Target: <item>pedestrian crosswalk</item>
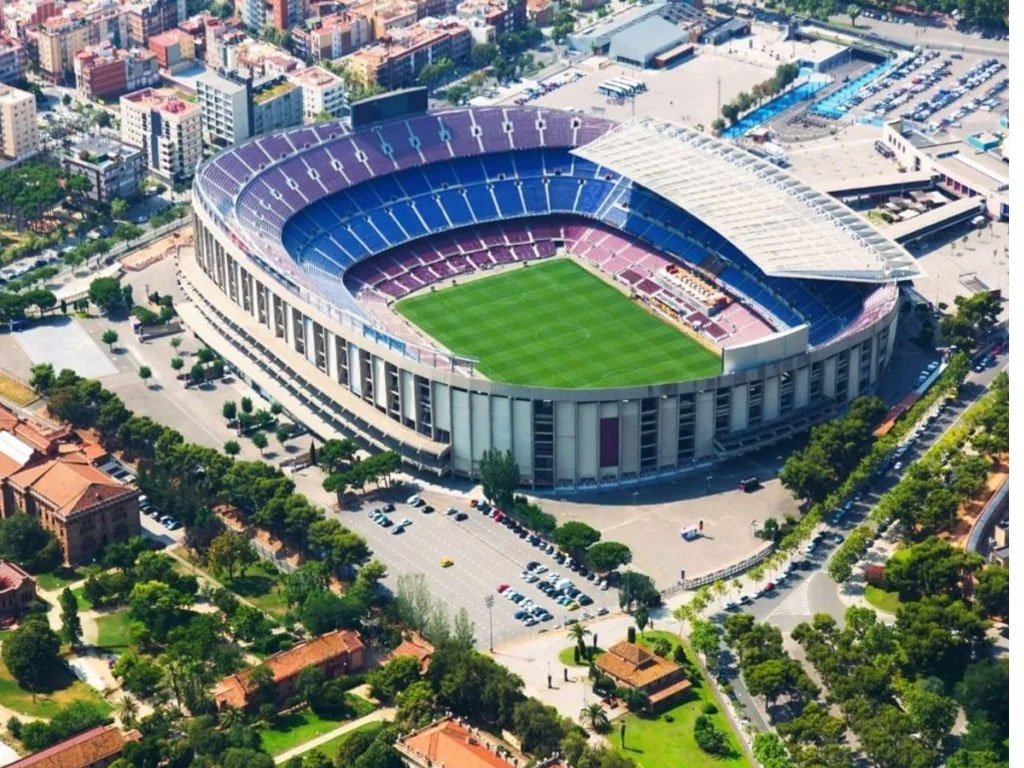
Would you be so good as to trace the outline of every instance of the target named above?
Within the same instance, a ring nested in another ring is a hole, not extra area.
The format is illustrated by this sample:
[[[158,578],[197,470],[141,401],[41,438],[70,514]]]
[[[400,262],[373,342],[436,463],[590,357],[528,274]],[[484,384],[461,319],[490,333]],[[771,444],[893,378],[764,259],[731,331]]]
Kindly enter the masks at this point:
[[[793,616],[810,617],[811,613],[809,594],[810,578],[802,580],[769,614],[767,618],[779,616]]]

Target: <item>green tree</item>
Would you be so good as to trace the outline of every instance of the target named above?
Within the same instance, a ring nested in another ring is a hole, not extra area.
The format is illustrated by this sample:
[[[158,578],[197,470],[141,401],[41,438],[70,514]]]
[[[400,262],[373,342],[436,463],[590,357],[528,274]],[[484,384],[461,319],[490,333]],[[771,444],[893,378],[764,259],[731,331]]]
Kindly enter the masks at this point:
[[[184,366],[184,360],[180,357],[176,356],[171,359],[170,364],[172,368],[176,373],[180,371]]]
[[[592,702],[584,707],[580,713],[580,721],[589,727],[596,733],[605,733],[610,727],[610,723],[607,714],[600,702]]]
[[[223,450],[228,456],[235,457],[240,453],[241,447],[238,441],[233,440],[229,440],[224,443]]]
[[[128,205],[124,199],[116,198],[110,202],[110,212],[112,217],[116,219],[122,217],[127,210]]]
[[[119,337],[117,332],[112,329],[107,329],[102,333],[101,339],[103,342],[108,344],[108,348],[112,351],[113,345],[117,342]]]
[[[511,451],[502,452],[496,449],[488,449],[482,456],[480,464],[480,477],[484,495],[491,500],[500,508],[507,508],[511,506],[513,501],[513,492],[520,482],[521,478],[520,470]]]
[[[860,6],[854,3],[849,3],[846,8],[846,13],[850,18],[852,26],[856,26],[856,21],[862,12]]]
[[[148,380],[153,376],[152,369],[148,366],[141,366],[138,372],[139,378],[148,384]]]
[[[217,536],[211,541],[206,553],[207,564],[217,573],[226,573],[228,580],[234,580],[236,567],[242,575],[248,566],[256,562],[258,557],[248,537],[241,533],[225,531]]]
[[[88,299],[102,311],[107,312],[123,303],[123,294],[118,279],[111,277],[101,277],[93,280],[90,284],[88,290]]]
[[[950,732],[956,719],[958,708],[956,701],[937,692],[930,690],[920,682],[907,686],[902,695],[905,710],[910,717],[915,730],[930,749],[938,749],[942,741]],[[940,689],[943,684],[939,682]]]
[[[696,719],[694,725],[694,738],[699,748],[706,753],[717,756],[722,755],[727,751],[728,745],[726,735],[716,727],[709,716],[701,714]]]
[[[0,520],[0,558],[18,563],[32,573],[38,573],[50,570],[58,565],[62,556],[60,544],[52,533],[43,529],[38,519],[30,515],[17,513]]]
[[[703,655],[706,663],[710,663],[716,659],[719,651],[721,634],[718,626],[712,622],[698,619],[691,622],[690,629],[690,642],[694,649]]]
[[[585,562],[590,568],[599,573],[607,573],[622,565],[628,564],[632,559],[631,550],[627,546],[617,542],[606,541],[594,544],[587,549],[585,555]]]
[[[60,640],[47,623],[44,615],[23,620],[19,628],[10,632],[4,639],[2,646],[2,659],[7,668],[20,686],[29,690],[33,690],[48,677],[45,671],[54,669],[58,662]]]
[[[73,648],[77,647],[81,639],[82,627],[78,611],[77,599],[69,588],[65,587],[59,598],[61,609],[61,633],[63,640]]]
[[[370,687],[371,696],[385,702],[392,702],[397,695],[420,679],[420,663],[417,658],[409,656],[400,656],[382,665],[368,674],[366,680]]]
[[[222,406],[222,416],[228,421],[232,421],[236,419],[237,415],[237,406],[235,402],[230,400],[224,402]]]
[[[583,561],[585,551],[600,540],[601,536],[600,532],[585,523],[578,521],[569,521],[558,527],[554,533],[554,540],[558,546],[569,554],[577,562]]]
[[[1005,621],[1009,621],[1009,572],[1007,568],[996,565],[990,565],[975,575],[974,596],[975,603],[984,615],[1000,617]]]

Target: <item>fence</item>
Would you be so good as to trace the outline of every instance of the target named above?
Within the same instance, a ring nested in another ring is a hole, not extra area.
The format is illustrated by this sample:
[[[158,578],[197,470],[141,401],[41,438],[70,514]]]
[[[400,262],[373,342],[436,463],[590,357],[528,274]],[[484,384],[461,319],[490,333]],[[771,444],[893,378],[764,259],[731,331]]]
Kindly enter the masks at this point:
[[[769,542],[756,553],[727,567],[699,576],[681,581],[673,586],[661,591],[661,595],[663,599],[687,590],[692,590],[722,580],[731,578],[762,562],[776,550],[775,542]]]

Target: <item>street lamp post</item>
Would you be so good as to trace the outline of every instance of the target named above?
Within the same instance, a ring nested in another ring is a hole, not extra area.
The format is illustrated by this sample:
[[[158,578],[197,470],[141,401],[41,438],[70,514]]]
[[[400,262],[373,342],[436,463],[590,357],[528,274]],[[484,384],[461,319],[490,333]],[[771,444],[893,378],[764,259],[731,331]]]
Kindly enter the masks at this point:
[[[485,604],[488,610],[489,620],[489,649],[492,653],[494,649],[493,642],[493,614],[494,596],[490,594],[485,596]]]

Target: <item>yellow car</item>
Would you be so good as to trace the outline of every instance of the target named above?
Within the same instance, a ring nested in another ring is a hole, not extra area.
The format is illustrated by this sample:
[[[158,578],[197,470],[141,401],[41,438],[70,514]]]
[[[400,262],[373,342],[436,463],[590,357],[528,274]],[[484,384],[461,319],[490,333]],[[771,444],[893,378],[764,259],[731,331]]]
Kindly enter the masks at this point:
[[[441,567],[445,568],[450,567],[455,563],[451,558],[446,557],[441,559],[440,563]]]

